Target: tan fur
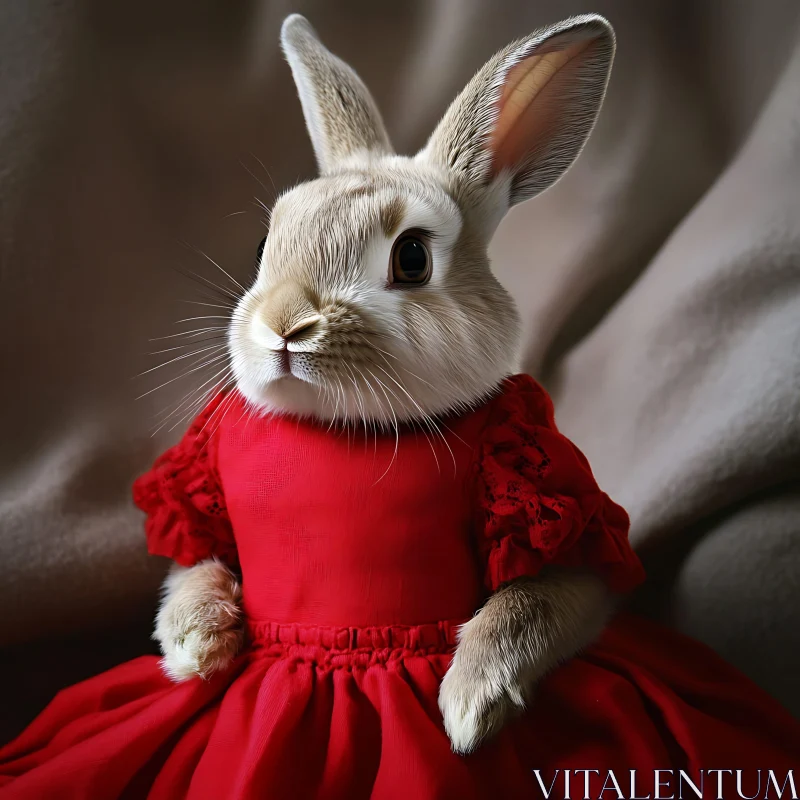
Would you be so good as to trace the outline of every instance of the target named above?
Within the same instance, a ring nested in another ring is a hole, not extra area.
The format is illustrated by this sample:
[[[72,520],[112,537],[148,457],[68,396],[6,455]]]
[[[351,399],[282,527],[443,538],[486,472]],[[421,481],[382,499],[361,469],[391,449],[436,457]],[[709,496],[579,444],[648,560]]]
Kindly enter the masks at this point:
[[[412,158],[394,155],[375,103],[354,71],[326,50],[305,20],[295,14],[284,22],[281,41],[293,72],[322,176],[282,194],[275,206],[258,276],[236,308],[229,331],[231,364],[237,387],[253,408],[396,429],[400,421],[411,420],[437,430],[440,415],[481,404],[516,367],[521,324],[513,302],[491,273],[486,247],[497,225],[510,206],[552,185],[577,157],[594,123],[604,93],[614,50],[614,34],[605,19],[591,15],[576,17],[514,43],[493,57],[452,104],[424,150]],[[468,753],[525,705],[538,678],[591,641],[601,629],[611,602],[601,580],[578,572],[554,571],[501,588],[461,630],[460,641],[438,699],[454,751]],[[241,644],[238,583],[221,564],[207,562],[169,577],[155,635],[163,648],[165,670],[176,679],[207,674],[228,664]],[[395,239],[410,229],[430,232],[431,278],[423,287],[392,287],[389,265]]]
[[[395,196],[381,211],[381,216],[383,233],[387,237],[391,237],[398,233],[404,216],[405,208],[405,204],[401,196]]]
[[[329,420],[334,418],[359,424],[364,420],[386,427],[427,414],[431,417],[479,403],[516,367],[519,335],[515,305],[491,272],[486,252],[488,242],[463,219],[465,214],[443,188],[434,173],[409,159],[393,157],[390,163],[380,161],[339,172],[296,187],[278,200],[263,260],[274,267],[264,269],[233,315],[230,333],[232,364],[239,388],[254,405]],[[392,236],[397,236],[415,205],[450,221],[457,236],[444,253],[437,253],[437,242],[432,243],[433,277],[428,285],[410,290],[386,290]],[[278,336],[291,321],[315,314],[322,318],[311,339],[291,350],[296,380],[279,380],[284,358],[280,342],[267,351],[253,343],[253,320],[261,320]],[[376,265],[370,251],[375,241],[386,243],[383,259]]]
[[[188,569],[175,566],[165,582],[163,598],[157,617],[154,637],[160,644],[163,656],[162,667],[165,673],[176,682],[199,676],[204,679],[213,672],[225,668],[240,649],[243,639],[240,604],[241,594],[239,583],[227,567],[215,560],[208,560]]]
[[[294,334],[311,320],[317,321],[320,317],[317,308],[318,301],[295,282],[285,282],[274,287],[266,301],[260,306],[260,316],[268,326],[282,337],[288,337]]]
[[[454,750],[464,753],[472,752],[483,740],[497,731],[507,719],[523,710],[537,681],[561,662],[572,656],[600,633],[611,609],[610,596],[602,580],[592,575],[551,569],[535,579],[520,579],[498,590],[472,620],[461,627],[458,647],[451,666],[440,688],[439,703]]]
[[[392,149],[379,112],[369,92],[355,72],[351,68],[320,45],[313,29],[301,15],[292,15],[284,21],[281,35],[283,47],[293,72],[307,119],[315,121],[310,130],[321,173],[328,172],[338,160],[358,152],[392,153]]]
[[[480,204],[480,195],[497,175],[500,165],[512,174],[509,202],[513,204],[538,194],[558,180],[578,156],[593,127],[604,96],[615,49],[615,38],[610,25],[598,15],[582,15],[536,32],[507,46],[488,61],[452,104],[426,146],[426,157],[445,168],[454,177],[454,190],[466,205]],[[497,163],[497,147],[523,110],[508,101],[511,88],[519,88],[520,71],[538,67],[540,84],[521,101],[523,109],[534,103],[534,128],[528,131],[528,147],[516,164]],[[542,73],[542,57],[562,53],[568,55],[545,81]]]

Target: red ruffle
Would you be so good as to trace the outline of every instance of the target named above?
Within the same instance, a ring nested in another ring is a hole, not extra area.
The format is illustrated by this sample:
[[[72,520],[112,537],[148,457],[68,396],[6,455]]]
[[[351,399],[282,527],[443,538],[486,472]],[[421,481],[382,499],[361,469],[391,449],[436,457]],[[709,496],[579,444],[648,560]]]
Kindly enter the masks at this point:
[[[491,419],[478,456],[478,500],[483,519],[483,528],[479,544],[487,567],[485,577],[486,586],[493,591],[502,583],[523,576],[534,576],[546,565],[594,569],[603,577],[613,592],[628,592],[644,579],[644,571],[627,538],[629,522],[626,512],[599,489],[585,456],[557,430],[551,401],[545,391],[529,376],[516,376],[508,380],[508,389],[494,401]]]
[[[214,444],[211,435],[217,424],[214,417],[225,396],[217,395],[194,421],[181,441],[158,458],[152,469],[136,480],[133,489],[134,502],[147,516],[145,527],[148,549],[151,554],[167,557],[184,566],[191,566],[205,559],[216,557],[234,568],[238,561],[235,539],[214,463]]]

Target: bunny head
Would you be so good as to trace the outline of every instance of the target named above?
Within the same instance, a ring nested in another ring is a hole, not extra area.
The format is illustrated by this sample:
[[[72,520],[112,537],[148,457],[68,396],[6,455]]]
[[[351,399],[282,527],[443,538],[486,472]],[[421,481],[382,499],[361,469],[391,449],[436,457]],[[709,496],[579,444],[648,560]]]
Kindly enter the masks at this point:
[[[239,391],[255,406],[328,420],[354,420],[393,424],[459,410],[480,402],[517,368],[520,322],[513,301],[491,273],[486,247],[508,208],[550,187],[575,160],[592,129],[605,92],[615,46],[613,30],[601,16],[578,16],[524,38],[495,54],[457,97],[421,152],[412,158],[395,155],[374,100],[355,72],[323,46],[304,17],[292,15],[282,25],[282,45],[294,76],[321,176],[285,192],[275,203],[256,279],[235,310],[228,335],[232,367]]]

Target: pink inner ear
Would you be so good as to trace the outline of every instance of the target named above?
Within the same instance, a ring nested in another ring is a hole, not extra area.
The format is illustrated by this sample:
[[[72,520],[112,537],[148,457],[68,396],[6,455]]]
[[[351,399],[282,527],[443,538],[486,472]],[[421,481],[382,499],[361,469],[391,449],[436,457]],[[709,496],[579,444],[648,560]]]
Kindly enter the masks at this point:
[[[574,82],[583,59],[578,58],[594,43],[595,39],[585,39],[565,45],[555,37],[508,71],[498,103],[499,111],[490,142],[493,155],[492,174],[496,175],[505,169],[513,172],[540,149],[546,147],[569,103],[570,84]]]

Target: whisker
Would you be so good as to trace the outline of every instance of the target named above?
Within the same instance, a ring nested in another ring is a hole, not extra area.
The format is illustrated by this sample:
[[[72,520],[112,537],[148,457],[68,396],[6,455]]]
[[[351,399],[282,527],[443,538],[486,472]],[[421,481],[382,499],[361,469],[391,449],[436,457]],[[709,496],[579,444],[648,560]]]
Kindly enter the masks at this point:
[[[340,401],[338,387],[335,398],[335,405],[331,420],[326,432],[330,432],[336,422],[338,409],[339,409],[339,403]]]
[[[210,432],[206,442],[206,445],[219,429],[228,413],[235,404],[238,395],[236,391],[232,391],[222,403],[222,404],[219,408],[221,411],[221,416],[214,430]],[[207,420],[206,424],[211,421],[213,414]],[[205,424],[201,430],[201,432],[205,428]]]
[[[152,356],[162,354],[164,353],[193,347],[198,344],[215,341],[218,342],[226,342],[226,337],[218,335],[219,336],[210,336],[204,339],[197,339],[190,343],[178,345],[160,350],[152,351],[147,354]]]
[[[200,410],[210,399],[221,380],[224,387],[234,380],[227,364],[198,387],[189,391],[173,410],[165,417],[157,430],[159,430],[168,423],[169,419],[182,411],[181,415],[170,429],[171,431],[197,414]],[[214,384],[204,391],[209,384]]]
[[[384,359],[385,362],[387,357],[391,357],[397,361],[401,361],[398,357],[378,347],[366,337],[363,337],[370,347],[376,350]],[[417,380],[432,388],[436,388],[434,385],[413,372],[400,363],[400,369],[407,373]],[[386,366],[390,366],[388,360]]]
[[[365,437],[365,445],[366,447],[367,431],[367,426],[366,413],[362,398],[361,393],[354,375],[347,362],[342,362],[350,375],[350,379],[353,384],[355,391],[356,404],[363,422]]]
[[[405,388],[379,365],[376,365],[384,374],[398,386],[411,401],[421,414],[421,419],[433,434],[438,434],[449,451],[452,459],[455,471],[457,469],[457,462],[454,454],[445,436],[439,428],[437,424],[429,414],[423,410],[419,404]],[[438,465],[438,458],[434,452],[434,457]],[[432,451],[434,449],[431,442]]]
[[[221,326],[217,327],[208,327],[190,331],[185,331],[165,336],[150,338],[148,341],[152,342],[166,339],[175,338],[181,336],[189,336],[189,337],[201,335],[210,331],[226,331],[228,330],[227,326]]]
[[[382,370],[411,400],[421,413],[420,419],[433,434],[434,432],[429,425],[429,416],[419,406],[403,387],[379,366],[377,368]],[[421,430],[428,443],[437,466],[437,471],[441,472],[439,461],[433,442],[425,430]],[[400,398],[388,385],[387,388],[398,401]]]
[[[235,305],[226,305],[207,303],[197,301],[187,300],[179,300],[178,302],[197,305],[228,310],[235,310]]]
[[[146,370],[138,374],[135,378],[139,378],[143,376],[181,360],[202,354],[202,353],[210,351],[218,350],[222,348],[226,348],[226,344],[222,343],[205,347],[190,353],[185,353],[178,356],[163,363]]]
[[[181,402],[164,420],[164,424],[175,414],[182,412],[180,416],[170,430],[174,429],[196,415],[206,404],[217,390],[218,385],[222,380],[222,388],[233,384],[235,380],[228,364],[198,387],[190,391]],[[214,384],[204,391],[209,384]]]
[[[244,293],[246,291],[245,287],[223,268],[213,259],[204,252],[195,246],[186,245],[191,247],[192,250],[205,258],[224,275],[237,287]]]
[[[174,377],[158,386],[144,393],[136,398],[134,399],[139,400],[166,386],[171,384],[178,380],[182,379],[195,372],[225,357],[229,354],[225,353],[220,356],[218,356],[211,360]]]
[[[232,300],[236,303],[241,299],[240,295],[231,290],[226,287],[218,285],[206,277],[193,272],[187,268],[181,266],[171,265],[171,268],[179,274],[198,284],[207,290],[213,292],[215,296],[221,295],[227,299]]]
[[[199,316],[181,319],[176,321],[172,324],[179,324],[186,323],[191,321],[195,321],[209,319],[219,319],[230,320],[230,317],[226,315],[206,315],[202,316]]]
[[[380,402],[369,381],[363,374],[363,373],[355,364],[354,367],[361,377],[364,383],[374,398],[377,410],[380,410]],[[377,422],[373,420],[374,438],[374,456],[377,456],[377,436],[378,438]]]
[[[245,165],[243,161],[239,160],[239,163],[262,188],[268,196],[270,193],[268,187]]]
[[[278,190],[274,181],[269,171],[261,160],[256,154],[251,151],[250,155],[257,160],[269,179],[271,183],[276,196],[279,194]]]
[[[393,405],[381,381],[374,374],[368,367],[366,369],[378,384],[385,396],[394,421],[395,435],[395,449],[391,460],[385,471],[375,483],[379,483],[388,473],[395,461],[396,461],[399,449],[399,426]]]

